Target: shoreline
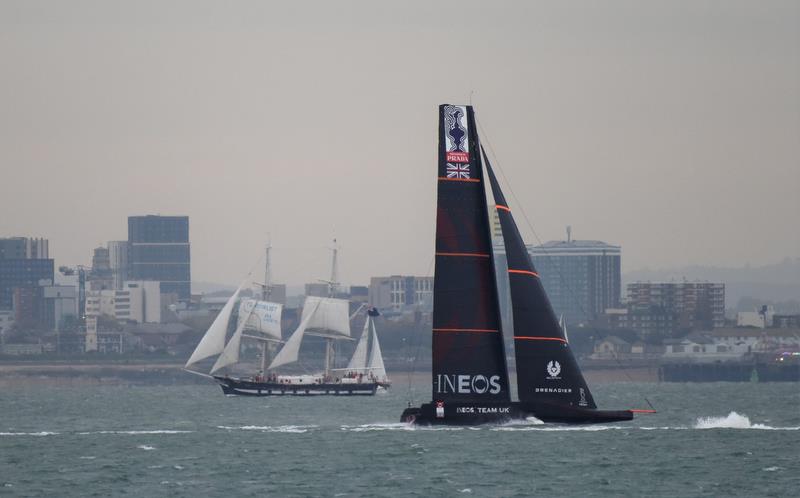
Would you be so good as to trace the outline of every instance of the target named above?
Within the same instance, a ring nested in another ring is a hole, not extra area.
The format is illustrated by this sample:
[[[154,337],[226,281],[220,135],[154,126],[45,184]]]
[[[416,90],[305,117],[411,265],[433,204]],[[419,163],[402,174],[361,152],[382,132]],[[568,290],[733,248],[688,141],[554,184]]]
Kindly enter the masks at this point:
[[[183,371],[183,363],[168,362],[116,363],[94,363],[72,364],[60,362],[16,362],[14,363],[0,363],[0,387],[47,385],[160,385],[205,384],[209,380]],[[634,382],[658,382],[658,365],[648,367],[634,366],[628,368],[592,367],[582,369],[588,383]],[[399,378],[410,375],[423,381],[425,377],[430,377],[429,368],[423,368],[399,370],[389,368],[389,375]]]

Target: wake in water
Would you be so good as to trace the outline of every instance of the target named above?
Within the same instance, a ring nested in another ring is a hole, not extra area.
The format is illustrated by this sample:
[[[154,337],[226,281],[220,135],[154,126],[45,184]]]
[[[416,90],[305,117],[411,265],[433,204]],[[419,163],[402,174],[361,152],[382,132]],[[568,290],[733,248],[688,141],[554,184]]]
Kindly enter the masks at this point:
[[[750,429],[773,430],[800,430],[800,427],[774,427],[762,424],[752,424],[749,418],[745,415],[741,415],[734,411],[723,417],[702,417],[698,418],[694,426],[695,429]]]
[[[54,435],[60,434],[56,432],[40,431],[42,432],[0,432],[0,436],[33,436],[38,437]]]
[[[262,432],[291,433],[305,433],[312,429],[320,427],[316,425],[295,425],[273,426],[259,426],[249,425],[247,426],[240,426],[236,427],[228,426],[217,426],[218,429],[231,430],[257,431]]]

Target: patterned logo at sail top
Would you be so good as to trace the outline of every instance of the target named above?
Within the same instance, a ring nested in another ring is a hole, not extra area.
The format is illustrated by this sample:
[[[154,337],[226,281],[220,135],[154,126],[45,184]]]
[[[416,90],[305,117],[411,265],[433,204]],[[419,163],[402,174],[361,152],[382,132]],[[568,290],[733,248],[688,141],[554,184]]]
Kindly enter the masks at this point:
[[[464,179],[469,179],[470,175],[469,164],[455,164],[447,163],[446,168],[446,174],[447,178]]]
[[[466,119],[466,108],[462,106],[457,106],[447,105],[444,109],[446,161],[450,163],[469,163],[469,150],[468,129]]]

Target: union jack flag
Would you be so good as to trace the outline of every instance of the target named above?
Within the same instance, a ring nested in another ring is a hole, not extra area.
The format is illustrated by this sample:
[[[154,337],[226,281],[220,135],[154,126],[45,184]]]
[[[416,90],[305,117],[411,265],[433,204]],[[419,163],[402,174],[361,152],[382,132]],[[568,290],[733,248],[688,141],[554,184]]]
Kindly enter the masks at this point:
[[[456,164],[446,163],[446,178],[470,179],[470,175],[469,164]]]

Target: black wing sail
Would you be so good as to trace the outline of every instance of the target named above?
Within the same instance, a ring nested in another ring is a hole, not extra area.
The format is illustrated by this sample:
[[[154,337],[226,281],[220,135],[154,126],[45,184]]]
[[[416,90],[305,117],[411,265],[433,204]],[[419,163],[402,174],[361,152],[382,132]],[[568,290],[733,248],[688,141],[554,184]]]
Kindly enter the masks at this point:
[[[520,402],[549,406],[573,406],[594,409],[596,405],[579,368],[544,290],[543,286],[528,254],[516,224],[486,155],[482,150],[501,225],[508,263],[509,281],[512,305],[518,390]]]
[[[440,109],[436,246],[432,345],[433,349],[433,399],[439,401],[509,401],[508,376],[504,352],[485,191],[472,106],[441,105]]]

